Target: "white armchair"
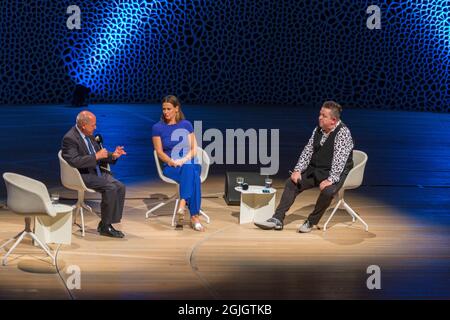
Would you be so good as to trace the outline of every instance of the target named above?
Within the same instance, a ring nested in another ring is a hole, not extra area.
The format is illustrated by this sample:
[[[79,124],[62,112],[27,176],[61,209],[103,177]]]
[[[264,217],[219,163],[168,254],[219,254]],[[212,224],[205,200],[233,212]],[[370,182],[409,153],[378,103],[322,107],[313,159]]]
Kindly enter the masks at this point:
[[[323,230],[326,231],[329,222],[341,205],[342,205],[347,212],[352,216],[352,221],[355,222],[357,218],[365,227],[365,230],[368,231],[368,226],[366,222],[345,202],[344,198],[344,194],[345,190],[354,189],[358,188],[361,184],[363,180],[365,167],[367,162],[368,158],[367,154],[361,151],[357,150],[353,150],[353,155],[354,167],[352,168],[347,176],[345,181],[338,194],[338,201],[334,209],[324,225]]]
[[[75,206],[74,223],[80,227],[83,238],[85,235],[84,212],[83,208],[87,210],[94,214],[93,209],[84,202],[85,192],[95,193],[97,191],[87,188],[85,185],[78,170],[69,165],[66,160],[62,156],[62,152],[61,149],[58,153],[59,162],[60,164],[60,171],[61,181],[64,187],[68,189],[78,191],[78,200]],[[77,224],[76,222],[78,214],[80,214],[81,221],[81,225]]]
[[[53,266],[56,263],[55,256],[51,253],[50,248],[33,233],[31,229],[31,217],[55,217],[60,213],[72,213],[72,207],[65,205],[53,205],[50,199],[48,191],[45,185],[41,182],[22,175],[7,172],[3,174],[7,190],[7,207],[16,214],[24,216],[25,220],[25,229],[14,237],[10,239],[0,246],[0,250],[13,241],[16,240],[12,246],[2,259],[2,264],[6,266],[8,257],[23,239],[27,234],[51,257]]]
[[[209,168],[211,161],[206,151],[199,147],[197,149],[197,158],[199,159],[201,167],[200,181],[202,183],[208,178]],[[179,200],[179,192],[178,187],[176,193],[167,200],[160,203],[148,211],[146,213],[146,218],[150,218],[148,216],[161,207],[174,201],[175,201],[175,205],[172,218],[172,226],[175,226],[175,221]],[[159,176],[161,180],[167,183],[177,185],[177,182],[163,175],[161,162],[157,154],[156,150],[154,150],[154,157],[157,170]],[[200,210],[200,214],[206,218],[207,223],[210,223],[210,219],[208,215],[202,210]]]

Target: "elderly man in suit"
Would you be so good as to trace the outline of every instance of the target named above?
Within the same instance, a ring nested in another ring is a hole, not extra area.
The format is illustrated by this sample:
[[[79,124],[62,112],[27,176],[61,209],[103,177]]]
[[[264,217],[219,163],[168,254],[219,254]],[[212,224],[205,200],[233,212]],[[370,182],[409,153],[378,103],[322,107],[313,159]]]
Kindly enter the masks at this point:
[[[125,185],[114,178],[106,168],[108,163],[114,164],[121,156],[127,154],[124,150],[123,146],[117,146],[114,152],[109,152],[95,141],[93,134],[96,127],[96,118],[94,114],[88,111],[81,111],[76,118],[76,126],[72,127],[64,136],[62,142],[62,157],[73,167],[78,169],[86,186],[102,194],[101,209],[101,220],[98,226],[97,231],[102,235],[117,238],[123,238],[124,234],[120,231],[115,229],[112,225],[121,221],[125,197]]]

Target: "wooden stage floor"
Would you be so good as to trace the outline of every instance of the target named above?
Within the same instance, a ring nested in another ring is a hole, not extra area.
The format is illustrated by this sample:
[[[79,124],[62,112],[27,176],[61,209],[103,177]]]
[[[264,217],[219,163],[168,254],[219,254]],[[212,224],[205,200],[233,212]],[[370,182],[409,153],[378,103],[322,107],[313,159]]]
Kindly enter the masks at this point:
[[[6,266],[0,267],[0,299],[308,299],[450,299],[450,208],[448,140],[433,140],[439,136],[448,136],[450,129],[450,115],[419,113],[348,110],[348,124],[355,136],[358,147],[370,154],[363,187],[346,193],[346,201],[369,223],[369,233],[357,222],[352,224],[349,216],[341,209],[331,223],[331,228],[325,232],[317,229],[308,234],[299,234],[295,230],[310,212],[319,190],[309,190],[300,195],[287,215],[284,231],[263,231],[251,224],[239,225],[239,206],[226,206],[222,196],[225,168],[214,168],[203,186],[203,207],[213,220],[204,233],[195,232],[186,225],[183,231],[176,231],[170,226],[172,206],[161,209],[158,216],[145,220],[145,212],[158,202],[156,195],[171,195],[175,189],[157,180],[150,154],[149,132],[134,134],[138,137],[129,148],[131,154],[117,168],[117,177],[127,183],[127,198],[122,223],[118,226],[127,235],[123,240],[99,236],[95,229],[100,218],[85,213],[87,229],[84,239],[74,226],[71,245],[59,248],[56,267],[52,267],[43,253],[26,241],[18,247]],[[24,138],[26,146],[22,149],[4,146],[8,139],[2,134],[2,172],[14,171],[45,181],[50,190],[59,190],[64,203],[73,204],[73,194],[60,187],[56,154],[61,136],[70,126],[77,109],[42,107],[0,108],[4,116],[3,129],[16,136],[20,131],[20,120],[33,110],[46,113],[45,119],[63,117],[62,123],[46,125],[38,121],[22,127],[30,139]],[[312,130],[310,126],[300,130],[299,143],[285,139],[280,150],[281,158],[280,171],[274,182],[279,200],[287,170],[297,159],[299,146],[303,144]],[[4,241],[19,232],[23,225],[23,219],[4,208],[0,210],[0,240]],[[149,129],[159,109],[131,105],[127,112],[122,105],[120,109],[125,118],[119,125],[122,129],[130,118],[139,118]],[[378,265],[381,271],[381,290],[369,290],[366,285],[369,265]],[[78,267],[81,273],[81,289],[67,288],[73,266]],[[270,126],[259,118],[258,127],[282,127],[272,116]],[[98,194],[87,202],[99,212]],[[199,119],[200,110],[192,106],[186,110]],[[106,105],[90,107],[95,113],[103,113]],[[315,116],[315,109],[298,116],[307,119]],[[284,130],[294,132],[296,124],[290,121]],[[118,109],[111,108],[111,117],[117,116]],[[132,169],[139,164],[143,168],[140,173]],[[101,131],[105,139],[109,135],[105,127]],[[52,141],[37,146],[44,138]],[[379,128],[381,120],[390,126]],[[321,221],[322,225],[330,212],[330,208]],[[99,117],[100,126],[108,118]],[[119,126],[109,133],[117,134]],[[36,153],[36,163],[30,160]],[[419,131],[418,123],[426,132]],[[213,119],[209,112],[205,117]],[[251,127],[247,121],[243,127]],[[123,136],[130,137],[128,130]]]

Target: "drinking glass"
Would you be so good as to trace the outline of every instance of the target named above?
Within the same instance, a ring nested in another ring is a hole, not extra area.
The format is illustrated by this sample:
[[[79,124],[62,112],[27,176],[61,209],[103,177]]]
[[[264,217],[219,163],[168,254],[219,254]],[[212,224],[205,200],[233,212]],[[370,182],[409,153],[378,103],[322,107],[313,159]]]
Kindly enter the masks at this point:
[[[51,193],[50,197],[53,204],[57,204],[59,200],[59,193]]]
[[[242,177],[237,177],[236,180],[237,185],[238,183],[238,187],[242,188],[242,186],[244,182],[244,178]]]
[[[265,180],[265,187],[266,189],[270,189],[272,185],[272,179],[268,177],[266,177]]]

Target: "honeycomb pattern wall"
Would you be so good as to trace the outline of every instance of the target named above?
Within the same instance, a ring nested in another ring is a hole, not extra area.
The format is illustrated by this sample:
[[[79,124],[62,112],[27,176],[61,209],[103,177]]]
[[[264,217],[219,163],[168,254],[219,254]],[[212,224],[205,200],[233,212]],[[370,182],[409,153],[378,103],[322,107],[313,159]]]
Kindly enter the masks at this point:
[[[92,89],[91,102],[156,102],[169,93],[178,95],[184,103],[262,104],[317,105],[327,99],[334,99],[347,107],[354,107],[448,112],[450,108],[449,78],[450,24],[449,1],[435,0],[379,1],[278,0],[274,1],[220,0],[182,0],[162,1],[154,0],[54,1],[46,0],[0,1],[0,104],[64,103],[70,101],[75,84],[82,84]],[[75,3],[81,10],[81,29],[69,30],[66,24],[68,18],[67,7]],[[365,11],[372,4],[381,8],[381,29],[370,30],[365,23],[371,15]]]

